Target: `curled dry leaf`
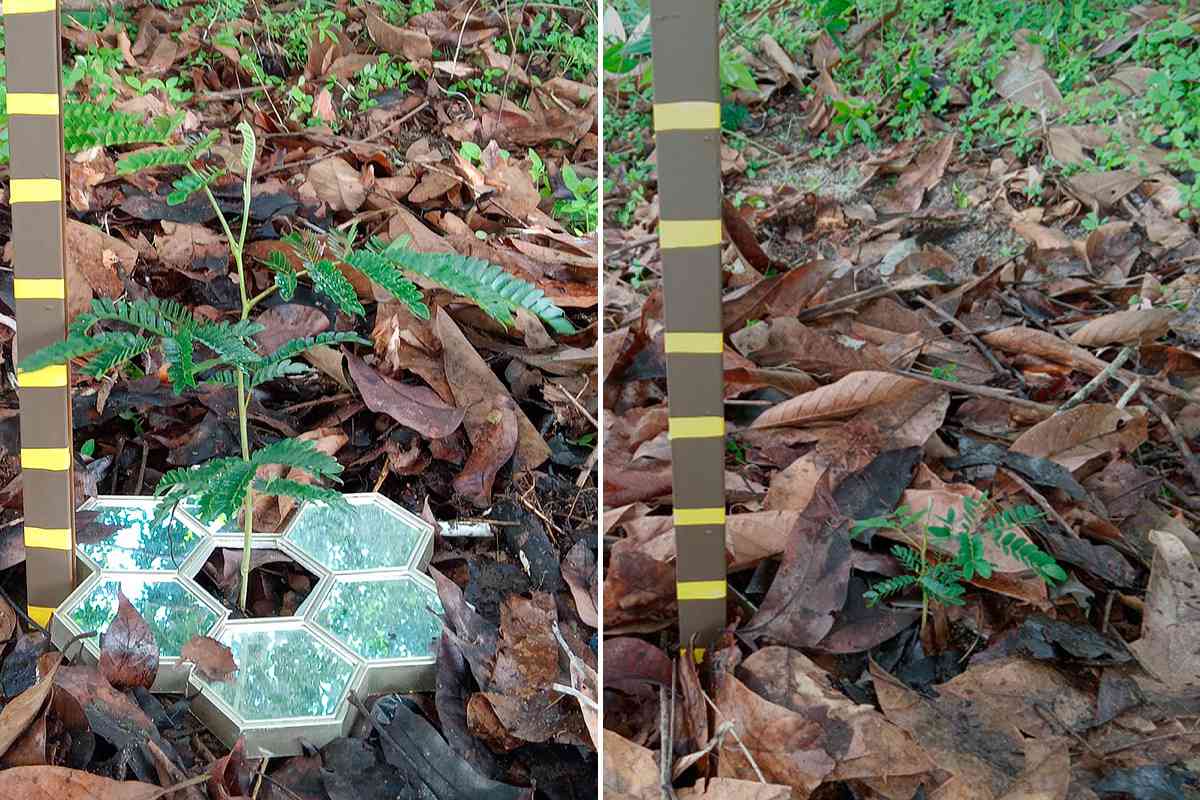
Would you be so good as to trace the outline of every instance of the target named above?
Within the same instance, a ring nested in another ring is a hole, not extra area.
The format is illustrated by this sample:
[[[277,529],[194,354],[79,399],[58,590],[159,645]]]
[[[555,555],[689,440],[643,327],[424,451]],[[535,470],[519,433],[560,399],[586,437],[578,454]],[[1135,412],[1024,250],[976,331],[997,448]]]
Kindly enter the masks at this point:
[[[1147,309],[1133,309],[1111,313],[1088,322],[1071,336],[1071,342],[1077,345],[1088,347],[1097,347],[1112,344],[1148,343],[1164,335],[1169,331],[1171,323],[1179,313],[1169,306]]]
[[[923,387],[922,382],[885,372],[864,371],[852,373],[833,383],[798,396],[770,408],[755,420],[752,427],[758,429],[800,424],[843,417],[869,407],[893,401]]]
[[[1142,637],[1128,646],[1145,669],[1171,688],[1194,690],[1200,683],[1200,572],[1189,550],[1178,537],[1165,531],[1157,530],[1149,534],[1154,551],[1141,631]]]
[[[113,687],[119,690],[126,690],[140,686],[148,689],[153,685],[159,666],[159,649],[149,625],[132,605],[122,591],[118,588],[118,607],[116,617],[101,636],[99,665],[101,672]]]
[[[181,651],[181,660],[193,663],[202,676],[207,680],[221,682],[231,682],[239,668],[234,659],[230,648],[207,636],[196,636],[184,645]]]

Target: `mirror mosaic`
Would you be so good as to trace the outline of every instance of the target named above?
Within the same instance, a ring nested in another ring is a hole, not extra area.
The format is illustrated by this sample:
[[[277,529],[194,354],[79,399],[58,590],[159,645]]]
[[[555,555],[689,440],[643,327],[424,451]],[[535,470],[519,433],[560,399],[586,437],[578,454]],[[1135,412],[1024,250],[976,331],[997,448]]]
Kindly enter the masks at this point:
[[[353,510],[348,517],[315,505],[302,506],[279,536],[255,536],[253,547],[278,549],[317,576],[317,585],[294,617],[239,619],[192,579],[215,546],[240,546],[240,538],[207,529],[181,510],[161,524],[154,523],[154,497],[103,497],[91,499],[80,508],[78,523],[80,561],[92,573],[56,611],[51,632],[60,647],[79,633],[105,629],[115,616],[119,586],[155,631],[163,657],[154,690],[198,692],[193,709],[229,746],[244,735],[247,756],[300,754],[302,739],[318,747],[347,731],[355,716],[348,692],[431,690],[442,609],[433,583],[423,572],[432,553],[433,526],[378,494],[347,494]],[[183,645],[196,635],[209,635],[230,647],[240,668],[230,683],[205,682],[178,654]],[[92,659],[99,657],[97,636],[83,645]]]

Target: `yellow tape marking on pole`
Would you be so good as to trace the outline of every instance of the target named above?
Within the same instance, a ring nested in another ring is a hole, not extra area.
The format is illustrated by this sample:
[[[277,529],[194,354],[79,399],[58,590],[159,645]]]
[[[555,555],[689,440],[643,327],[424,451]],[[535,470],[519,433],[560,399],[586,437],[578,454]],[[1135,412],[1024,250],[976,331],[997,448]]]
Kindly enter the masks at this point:
[[[50,623],[51,617],[55,609],[46,607],[36,606],[31,605],[27,607],[27,612],[32,619],[44,628],[48,627]]]
[[[17,376],[18,386],[22,388],[37,388],[64,387],[68,385],[68,371],[66,365],[52,365],[41,369],[29,372],[18,371]]]
[[[695,508],[689,509],[675,508],[673,512],[673,521],[675,526],[723,525],[726,520],[726,512],[724,507],[716,507],[714,508]]]
[[[65,280],[61,278],[14,278],[14,297],[19,300],[28,299],[65,299]]]
[[[71,550],[71,533],[69,529],[56,529],[25,526],[24,531],[24,542],[27,548],[32,547],[67,551]]]
[[[726,597],[727,587],[727,580],[710,580],[708,581],[682,581],[677,583],[677,599],[682,601],[693,600],[707,600],[722,599]]]
[[[725,435],[725,421],[723,417],[713,416],[702,416],[698,417],[669,417],[669,439],[720,438]]]
[[[53,12],[57,10],[56,0],[3,0],[3,10],[5,15],[29,14],[36,13]]]
[[[21,448],[21,465],[23,469],[34,469],[52,471],[65,471],[71,466],[71,451],[67,448],[56,447],[52,448]]]
[[[653,108],[654,126],[656,132],[684,130],[719,130],[721,125],[720,103],[704,101],[681,101],[669,103],[655,104]]]
[[[14,179],[10,180],[10,202],[14,204],[19,203],[43,203],[58,202],[62,200],[62,190],[61,181],[55,178],[43,179]]]
[[[9,115],[57,116],[59,112],[59,96],[55,93],[36,93],[12,92],[7,95],[7,106]]]
[[[666,332],[665,337],[665,353],[670,354],[719,354],[723,352],[724,346],[724,340],[722,332]]]
[[[718,218],[711,220],[660,220],[659,233],[661,249],[689,248],[719,245],[722,240],[721,222]]]

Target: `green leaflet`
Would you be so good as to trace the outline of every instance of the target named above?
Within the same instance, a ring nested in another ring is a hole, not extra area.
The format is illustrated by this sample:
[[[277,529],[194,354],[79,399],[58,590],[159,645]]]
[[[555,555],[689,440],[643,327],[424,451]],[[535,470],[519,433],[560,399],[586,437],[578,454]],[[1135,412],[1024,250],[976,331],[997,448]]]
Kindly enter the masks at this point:
[[[167,199],[168,205],[174,206],[183,204],[196,192],[210,187],[220,178],[226,174],[226,170],[219,168],[210,168],[199,172],[188,173],[172,183],[173,191],[169,193]]]
[[[547,297],[542,290],[510,274],[498,266],[476,258],[452,253],[420,253],[404,248],[399,241],[386,246],[377,239],[373,239],[367,250],[394,264],[397,269],[415,273],[475,302],[489,315],[506,325],[511,325],[513,321],[512,311],[522,307],[539,317],[558,333],[568,334],[576,332],[564,312]]]
[[[409,308],[419,319],[430,319],[430,311],[424,300],[420,288],[402,274],[393,262],[381,254],[368,250],[357,250],[347,254],[344,259],[347,264],[365,275]]]
[[[256,467],[272,464],[282,465],[305,470],[315,475],[329,477],[339,475],[343,470],[342,465],[334,458],[318,450],[312,441],[301,439],[284,439],[260,449],[252,455],[251,461]]]
[[[360,316],[365,315],[365,309],[358,299],[356,291],[350,282],[330,259],[318,259],[305,265],[316,290],[332,299],[340,309],[349,314]]]

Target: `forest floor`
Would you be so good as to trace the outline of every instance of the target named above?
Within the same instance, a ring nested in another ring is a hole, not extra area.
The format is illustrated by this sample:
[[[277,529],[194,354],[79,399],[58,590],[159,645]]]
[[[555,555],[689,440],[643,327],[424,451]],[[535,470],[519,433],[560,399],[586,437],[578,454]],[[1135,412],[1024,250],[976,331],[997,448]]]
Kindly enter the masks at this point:
[[[661,797],[994,800],[1196,797],[1200,749],[1200,572],[1200,246],[1194,219],[1200,200],[1200,9],[1193,3],[836,0],[828,3],[722,1],[726,448],[728,628],[698,667],[678,657],[662,307],[647,12],[640,2],[615,2],[605,15],[604,714],[605,796],[649,800]]]
[[[260,143],[253,170],[248,280],[256,293],[272,285],[271,258],[288,232],[408,241],[416,252],[474,255],[533,285],[565,312],[575,333],[556,333],[522,310],[506,329],[465,298],[414,276],[432,313],[424,320],[357,273],[342,269],[367,313],[355,319],[302,281],[288,301],[272,295],[256,317],[262,347],[327,331],[356,331],[375,346],[336,345],[308,351],[307,372],[258,385],[249,411],[255,445],[287,437],[307,438],[343,465],[343,491],[380,493],[438,524],[433,560],[446,617],[440,643],[436,693],[368,698],[351,736],[293,758],[250,759],[218,742],[189,712],[189,697],[156,695],[112,666],[133,653],[160,652],[145,626],[123,613],[102,641],[100,666],[59,661],[44,631],[24,616],[24,554],[17,393],[6,390],[0,414],[0,642],[0,769],[0,797],[325,800],[485,796],[590,799],[596,797],[597,552],[597,137],[596,54],[599,19],[594,3],[469,2],[175,0],[73,11],[63,18],[63,56],[68,134],[68,274],[72,317],[96,298],[172,299],[206,320],[236,320],[240,301],[228,244],[208,205],[164,201],[178,170],[118,175],[117,162],[140,145],[123,143],[169,119],[175,143],[219,131],[213,158],[235,165],[242,145],[234,126],[248,121]],[[231,391],[210,386],[176,395],[157,361],[146,355],[104,380],[74,374],[77,496],[150,494],[165,471],[240,453]],[[256,561],[249,606],[260,616],[288,615],[307,586],[301,569],[268,556]],[[218,550],[199,576],[220,594],[235,595],[239,552]],[[12,384],[12,271],[0,271],[6,387]],[[71,137],[72,109],[92,113],[111,134]],[[262,531],[279,525],[288,508],[271,502],[255,512]],[[241,198],[240,181],[228,175],[214,185],[217,197]],[[11,217],[0,208],[0,238],[11,266]]]

